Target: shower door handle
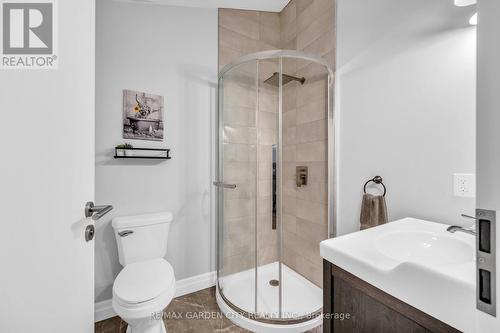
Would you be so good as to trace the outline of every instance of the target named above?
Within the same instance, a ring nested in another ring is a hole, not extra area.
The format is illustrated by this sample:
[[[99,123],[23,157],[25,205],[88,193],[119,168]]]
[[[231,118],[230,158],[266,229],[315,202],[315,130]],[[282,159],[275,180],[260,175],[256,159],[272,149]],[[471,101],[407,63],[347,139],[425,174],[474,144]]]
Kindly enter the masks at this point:
[[[230,184],[222,182],[216,181],[214,181],[213,184],[214,185],[218,187],[230,189],[235,189],[237,187],[236,184]]]

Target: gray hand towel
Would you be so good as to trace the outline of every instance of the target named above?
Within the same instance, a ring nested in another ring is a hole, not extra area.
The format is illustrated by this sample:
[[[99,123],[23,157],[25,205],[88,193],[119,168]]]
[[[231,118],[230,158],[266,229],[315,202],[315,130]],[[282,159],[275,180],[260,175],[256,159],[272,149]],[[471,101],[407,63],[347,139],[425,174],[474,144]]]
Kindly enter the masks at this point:
[[[362,230],[379,225],[383,224],[388,222],[386,202],[384,197],[380,195],[364,194],[363,196],[362,203],[360,221],[360,230]]]

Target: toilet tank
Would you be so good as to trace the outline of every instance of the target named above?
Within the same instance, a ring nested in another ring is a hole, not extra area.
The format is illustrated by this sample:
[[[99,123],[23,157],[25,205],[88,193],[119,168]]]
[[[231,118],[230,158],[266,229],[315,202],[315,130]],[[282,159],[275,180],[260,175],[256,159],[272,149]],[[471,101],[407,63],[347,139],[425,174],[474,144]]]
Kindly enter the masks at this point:
[[[173,218],[171,212],[160,212],[162,213],[147,214],[130,216],[116,217],[112,219],[112,225],[117,243],[120,265],[125,266],[131,263],[164,257],[167,250],[167,243],[170,225]]]

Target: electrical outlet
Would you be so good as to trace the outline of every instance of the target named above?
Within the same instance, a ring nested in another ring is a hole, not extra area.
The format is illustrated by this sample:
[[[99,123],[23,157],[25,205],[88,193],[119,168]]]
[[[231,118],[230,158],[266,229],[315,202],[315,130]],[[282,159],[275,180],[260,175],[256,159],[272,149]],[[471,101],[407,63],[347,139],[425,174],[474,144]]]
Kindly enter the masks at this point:
[[[454,173],[454,196],[461,197],[475,197],[475,186],[476,188],[475,179],[475,174],[470,174]]]

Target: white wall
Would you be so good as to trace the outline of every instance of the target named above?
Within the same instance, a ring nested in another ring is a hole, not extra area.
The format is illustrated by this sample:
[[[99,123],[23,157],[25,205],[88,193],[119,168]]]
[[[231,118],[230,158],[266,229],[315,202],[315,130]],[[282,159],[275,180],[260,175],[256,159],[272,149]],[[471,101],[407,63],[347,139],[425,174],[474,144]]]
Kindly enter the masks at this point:
[[[500,45],[497,34],[500,28],[500,24],[494,15],[500,13],[500,3],[489,0],[482,0],[479,5],[481,20],[478,30],[478,99],[477,103],[478,115],[478,144],[477,148],[478,162],[478,177],[477,181],[478,191],[478,208],[500,210],[500,177],[498,172],[500,164],[500,151],[496,143],[500,142],[500,131],[498,127],[500,120],[499,116],[500,94],[500,67],[499,63]]]
[[[474,9],[453,7],[453,1],[439,0],[338,0],[338,89],[336,110],[339,143],[338,198],[338,234],[344,234],[358,229],[362,186],[366,180],[376,175],[381,175],[387,187],[387,200],[390,221],[408,216],[452,224],[469,223],[460,217],[460,213],[474,213],[475,199],[453,197],[453,173],[475,173],[475,29],[467,24]]]
[[[121,267],[118,261],[116,243],[110,223],[112,216],[153,212],[165,210],[173,212],[174,218],[168,241],[168,251],[166,259],[173,265],[177,280],[215,270],[214,249],[214,229],[210,217],[210,206],[211,116],[215,106],[215,90],[217,70],[217,10],[117,3],[109,0],[99,0],[97,7],[96,87],[96,202],[100,204],[114,204],[115,210],[98,223],[96,241],[95,294],[97,302],[111,298],[112,284]],[[163,95],[165,99],[165,142],[127,141],[138,147],[167,147],[172,149],[172,160],[162,162],[115,160],[111,157],[114,146],[125,141],[121,136],[122,89],[131,89]]]
[[[477,87],[477,166],[478,177],[477,186],[478,191],[477,202],[478,208],[493,210],[497,211],[496,243],[497,247],[496,251],[497,261],[496,266],[497,316],[495,317],[476,311],[476,332],[500,332],[500,310],[498,306],[500,299],[500,229],[499,225],[500,215],[500,114],[500,64],[498,60],[500,56],[500,41],[497,34],[500,29],[500,2],[493,0],[478,0],[478,6],[479,16],[477,41],[478,45],[477,50],[478,64]]]

